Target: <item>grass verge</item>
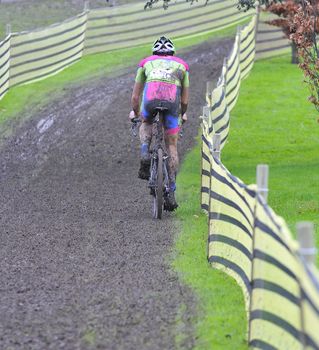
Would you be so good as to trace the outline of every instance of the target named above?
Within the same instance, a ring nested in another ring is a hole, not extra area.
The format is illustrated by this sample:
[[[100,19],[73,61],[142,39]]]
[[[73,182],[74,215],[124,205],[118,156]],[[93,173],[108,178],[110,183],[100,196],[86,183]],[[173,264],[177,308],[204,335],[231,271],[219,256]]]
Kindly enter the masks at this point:
[[[227,168],[247,184],[255,182],[256,164],[266,163],[270,166],[269,203],[276,213],[284,217],[294,235],[296,221],[309,220],[315,222],[317,247],[319,246],[319,160],[318,153],[319,145],[317,116],[314,108],[307,100],[308,92],[303,82],[303,76],[298,67],[289,63],[290,57],[286,56],[256,62],[250,76],[242,83],[239,101],[232,112],[229,141],[222,152],[222,159]],[[197,349],[248,349],[245,340],[246,323],[243,298],[239,288],[232,279],[214,270],[208,265],[206,257],[207,225],[207,217],[199,210],[200,168],[200,150],[199,145],[184,159],[178,179],[178,198],[182,206],[176,215],[181,224],[181,232],[176,239],[175,259],[172,265],[184,281],[193,289],[199,300],[199,306],[196,324]]]
[[[309,220],[314,222],[316,230],[316,242],[319,247],[319,159],[318,154],[319,144],[318,131],[319,133],[318,114],[312,105],[307,100],[309,93],[303,81],[302,71],[295,65],[290,64],[290,56],[283,56],[257,62],[250,77],[244,81],[241,88],[239,100],[232,113],[229,142],[222,155],[224,163],[232,173],[238,176],[246,183],[255,183],[256,164],[268,164],[270,169],[269,188],[269,203],[276,213],[285,219],[291,231],[295,236],[295,224],[299,221]]]

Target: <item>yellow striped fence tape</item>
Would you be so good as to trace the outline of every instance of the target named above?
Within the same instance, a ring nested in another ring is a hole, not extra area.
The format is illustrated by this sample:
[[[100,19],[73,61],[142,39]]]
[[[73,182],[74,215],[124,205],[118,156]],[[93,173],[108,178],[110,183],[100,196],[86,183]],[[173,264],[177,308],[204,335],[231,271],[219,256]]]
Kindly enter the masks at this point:
[[[305,261],[302,254],[298,242],[294,240],[284,220],[273,212],[261,195],[261,190],[255,185],[248,186],[229,172],[218,157],[214,156],[214,138],[218,136],[221,141],[221,149],[224,145],[229,133],[229,114],[236,102],[239,93],[240,81],[248,76],[254,62],[256,49],[256,31],[258,15],[256,15],[248,25],[239,29],[229,57],[225,59],[221,75],[216,88],[212,90],[210,82],[206,95],[207,106],[203,108],[202,139],[202,207],[209,217],[208,232],[208,259],[212,266],[225,272],[235,279],[243,291],[247,315],[248,340],[250,348],[272,350],[319,349],[319,272],[313,264]]]

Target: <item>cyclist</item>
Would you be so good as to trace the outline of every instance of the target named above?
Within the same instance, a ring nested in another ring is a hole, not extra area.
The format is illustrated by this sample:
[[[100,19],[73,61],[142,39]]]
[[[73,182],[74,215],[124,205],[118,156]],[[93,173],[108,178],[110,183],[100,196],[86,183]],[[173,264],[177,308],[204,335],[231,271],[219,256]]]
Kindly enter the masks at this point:
[[[175,50],[173,42],[164,35],[154,42],[152,49],[153,55],[146,58],[139,63],[131,100],[132,110],[129,117],[131,120],[140,116],[142,123],[139,132],[141,144],[141,160],[138,175],[140,179],[149,179],[150,173],[150,155],[149,150],[152,134],[152,121],[156,114],[155,108],[160,104],[168,109],[164,113],[165,142],[169,157],[168,165],[169,179],[169,192],[165,198],[165,209],[171,211],[175,210],[178,206],[175,198],[176,182],[176,174],[178,167],[178,162],[177,144],[179,128],[179,112],[182,116],[182,122],[188,121],[186,113],[189,95],[189,66],[180,58],[174,56]],[[143,92],[142,102],[140,107],[140,98]]]

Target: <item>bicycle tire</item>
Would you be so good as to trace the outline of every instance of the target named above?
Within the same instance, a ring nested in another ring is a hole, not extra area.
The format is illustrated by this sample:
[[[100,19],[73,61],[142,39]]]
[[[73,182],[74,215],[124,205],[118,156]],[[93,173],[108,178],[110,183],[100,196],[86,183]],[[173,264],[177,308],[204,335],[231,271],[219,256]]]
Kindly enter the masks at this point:
[[[162,218],[163,206],[163,151],[160,147],[157,152],[157,171],[156,184],[155,195],[153,205],[153,217],[157,219],[161,219]]]

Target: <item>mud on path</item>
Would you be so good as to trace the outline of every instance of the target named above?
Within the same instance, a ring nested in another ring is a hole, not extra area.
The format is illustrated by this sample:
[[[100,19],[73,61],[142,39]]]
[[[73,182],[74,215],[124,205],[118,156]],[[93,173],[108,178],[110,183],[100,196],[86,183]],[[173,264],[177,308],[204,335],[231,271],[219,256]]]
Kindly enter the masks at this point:
[[[128,117],[130,96],[135,73],[133,69],[115,79],[102,79],[93,83],[67,90],[63,99],[54,101],[16,128],[14,135],[5,141],[0,151],[1,176],[0,195],[1,242],[0,287],[0,349],[175,349],[175,335],[180,335],[182,349],[192,349],[195,340],[191,320],[196,310],[196,301],[190,290],[183,286],[169,266],[168,255],[172,248],[174,235],[179,231],[173,215],[166,214],[161,222],[151,219],[151,200],[144,181],[137,179],[138,159],[138,142],[130,137]],[[205,81],[218,77],[224,56],[228,53],[232,40],[203,44],[191,52],[182,54],[191,66],[191,96],[188,123],[180,149],[183,155],[193,144],[199,125],[198,115],[204,103]]]

